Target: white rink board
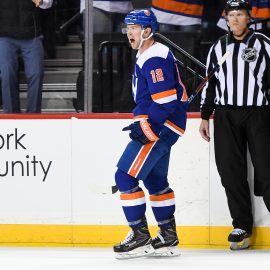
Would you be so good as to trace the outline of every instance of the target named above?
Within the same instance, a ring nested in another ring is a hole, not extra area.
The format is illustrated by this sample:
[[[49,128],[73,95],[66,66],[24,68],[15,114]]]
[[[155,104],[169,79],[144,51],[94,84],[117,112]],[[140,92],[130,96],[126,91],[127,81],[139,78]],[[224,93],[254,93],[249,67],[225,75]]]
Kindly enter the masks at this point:
[[[70,223],[71,219],[71,145],[70,120],[1,120],[0,143],[0,214],[0,224],[55,224]],[[17,164],[14,173],[13,177],[11,169],[6,176],[2,176],[6,171],[6,162],[10,163],[17,161],[24,163],[24,176],[22,176],[21,165]],[[40,163],[36,162],[42,162],[44,169],[48,168],[48,164],[51,162],[46,178]],[[16,139],[15,128],[17,131],[17,143],[15,143]],[[27,174],[27,160],[29,165]],[[10,135],[8,142],[7,139],[8,135]],[[28,154],[29,158],[25,158]]]
[[[119,193],[112,195],[109,190],[114,183],[114,176],[117,162],[129,139],[128,133],[120,130],[131,122],[130,120],[75,120],[72,122],[73,154],[73,216],[75,224],[106,224],[119,225],[126,224],[119,200]],[[180,139],[173,148],[171,156],[171,163],[169,173],[170,182],[176,194],[177,213],[176,216],[178,225],[209,225],[209,165],[207,156],[208,152],[208,144],[200,140],[198,129],[198,121],[190,118],[187,129],[187,134]],[[156,224],[148,204],[148,210],[149,224]],[[196,155],[193,150],[200,149]],[[89,202],[87,204],[86,197]]]
[[[114,175],[116,168],[116,164],[129,139],[128,134],[120,130],[132,121],[124,119],[57,119],[1,120],[0,143],[0,224],[43,224],[122,225],[126,224],[119,202],[119,193],[112,195],[109,190],[114,183]],[[172,150],[169,174],[170,183],[176,194],[176,221],[179,226],[230,226],[231,222],[224,192],[215,166],[212,143],[209,151],[209,144],[201,139],[198,130],[201,119],[189,119],[186,133],[177,143]],[[270,226],[270,218],[261,198],[255,198],[255,218],[256,226]],[[6,162],[21,161],[25,166],[24,176],[19,175],[17,166],[17,176],[12,176],[12,172],[4,176]],[[22,136],[20,142],[24,147],[14,144],[15,134],[9,137],[9,150],[7,143],[7,136],[14,133],[17,128],[17,139]],[[44,182],[44,173],[39,162],[45,167],[52,162]],[[150,224],[156,224],[148,204],[148,214]],[[36,174],[34,175],[34,162],[36,162]],[[27,175],[27,163],[29,167]],[[36,160],[32,161],[35,155]]]

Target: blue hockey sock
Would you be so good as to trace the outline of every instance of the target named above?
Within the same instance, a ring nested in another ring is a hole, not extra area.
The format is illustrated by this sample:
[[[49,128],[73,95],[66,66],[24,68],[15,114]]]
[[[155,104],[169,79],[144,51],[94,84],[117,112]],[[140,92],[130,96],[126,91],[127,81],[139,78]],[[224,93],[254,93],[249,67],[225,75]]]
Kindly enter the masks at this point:
[[[174,193],[172,189],[168,189],[165,193],[161,194],[154,194],[150,195],[150,199],[152,210],[159,227],[165,227],[170,224],[171,220],[171,218],[173,215],[175,211],[175,198]]]
[[[124,213],[128,222],[129,226],[133,227],[134,226],[139,226],[144,222],[145,212],[146,210],[145,195],[142,189],[138,187],[136,191],[135,192],[127,193],[121,193],[120,197]]]

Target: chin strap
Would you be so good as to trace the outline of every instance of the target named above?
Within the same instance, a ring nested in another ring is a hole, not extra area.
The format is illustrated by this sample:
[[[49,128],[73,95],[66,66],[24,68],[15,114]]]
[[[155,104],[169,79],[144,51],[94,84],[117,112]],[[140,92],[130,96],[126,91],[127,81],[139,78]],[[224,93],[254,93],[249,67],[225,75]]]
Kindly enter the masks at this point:
[[[145,29],[142,29],[140,37],[141,37],[141,39],[139,45],[137,49],[138,51],[140,49],[143,43],[143,42],[147,40],[153,36],[153,33],[150,34],[147,38],[143,38],[143,35],[145,31]]]

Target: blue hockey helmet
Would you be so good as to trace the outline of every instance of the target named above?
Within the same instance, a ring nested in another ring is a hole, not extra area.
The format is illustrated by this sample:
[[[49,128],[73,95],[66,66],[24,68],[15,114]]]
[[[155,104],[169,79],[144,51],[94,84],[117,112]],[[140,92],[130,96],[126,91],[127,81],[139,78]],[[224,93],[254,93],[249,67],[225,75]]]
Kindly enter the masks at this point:
[[[247,0],[228,0],[225,6],[225,14],[227,15],[229,11],[236,10],[246,10],[249,16],[250,16],[252,7],[251,6]]]
[[[145,28],[151,26],[152,30],[153,33],[157,32],[158,28],[158,24],[157,19],[153,11],[149,9],[143,9],[139,10],[134,10],[128,13],[125,18],[123,22],[127,25],[132,24],[137,24],[143,26],[143,28]]]

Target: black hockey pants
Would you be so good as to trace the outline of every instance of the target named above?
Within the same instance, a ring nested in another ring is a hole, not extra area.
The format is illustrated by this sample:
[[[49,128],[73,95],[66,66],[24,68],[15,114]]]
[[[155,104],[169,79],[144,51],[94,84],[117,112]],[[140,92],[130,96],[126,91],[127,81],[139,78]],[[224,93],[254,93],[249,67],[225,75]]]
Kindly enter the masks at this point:
[[[249,108],[217,106],[214,118],[214,132],[215,154],[217,168],[220,175],[222,184],[225,189],[231,216],[233,220],[233,227],[243,229],[250,233],[252,233],[253,219],[250,192],[247,180],[247,145],[249,148],[252,162],[259,179],[262,185],[263,199],[270,212],[270,108],[266,107],[261,108],[257,107]]]

